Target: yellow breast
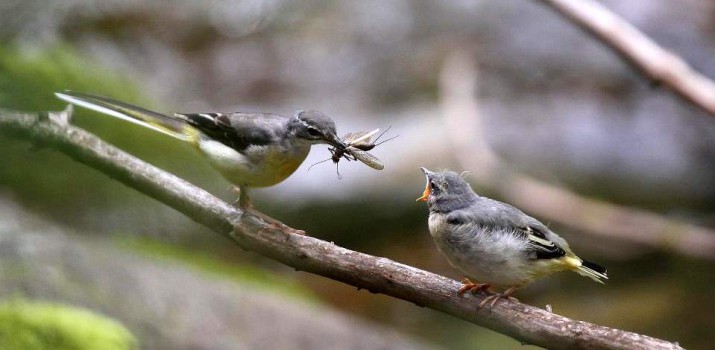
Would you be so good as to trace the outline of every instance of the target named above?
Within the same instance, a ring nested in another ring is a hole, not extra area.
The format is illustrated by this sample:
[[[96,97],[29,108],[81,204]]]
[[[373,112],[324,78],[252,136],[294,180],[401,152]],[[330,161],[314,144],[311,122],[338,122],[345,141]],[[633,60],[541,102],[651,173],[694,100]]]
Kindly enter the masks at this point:
[[[268,187],[280,183],[292,174],[300,166],[307,156],[310,149],[310,144],[291,145],[291,147],[259,146],[250,147],[243,152],[239,152],[216,141],[210,140],[200,140],[199,149],[208,159],[211,164],[230,182],[237,185],[245,185],[251,187]]]

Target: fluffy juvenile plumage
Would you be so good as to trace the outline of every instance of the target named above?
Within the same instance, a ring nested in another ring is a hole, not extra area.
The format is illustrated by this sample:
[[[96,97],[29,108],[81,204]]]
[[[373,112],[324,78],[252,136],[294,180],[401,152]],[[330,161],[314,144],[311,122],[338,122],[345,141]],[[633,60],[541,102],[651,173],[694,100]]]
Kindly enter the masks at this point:
[[[207,113],[166,115],[104,97],[69,91],[55,94],[61,99],[74,104],[132,122],[187,142],[195,146],[224,177],[240,189],[239,205],[243,208],[250,207],[248,188],[273,186],[283,181],[295,171],[308,155],[311,145],[321,143],[328,144],[338,148],[345,148],[344,144],[336,135],[336,128],[332,119],[317,111],[298,111],[291,118],[269,113]]]
[[[428,222],[430,232],[440,252],[446,257],[450,264],[483,284],[475,284],[466,280],[460,294],[468,290],[481,290],[493,286],[508,289],[503,293],[491,296],[483,301],[480,307],[491,300],[493,305],[500,297],[509,297],[515,290],[524,286],[538,278],[563,270],[571,270],[600,283],[607,278],[606,269],[596,264],[582,260],[572,252],[567,242],[538,221],[512,206],[489,198],[478,196],[461,176],[453,171],[433,172],[421,167],[426,176],[427,183],[424,195],[417,200],[426,201],[430,212]]]

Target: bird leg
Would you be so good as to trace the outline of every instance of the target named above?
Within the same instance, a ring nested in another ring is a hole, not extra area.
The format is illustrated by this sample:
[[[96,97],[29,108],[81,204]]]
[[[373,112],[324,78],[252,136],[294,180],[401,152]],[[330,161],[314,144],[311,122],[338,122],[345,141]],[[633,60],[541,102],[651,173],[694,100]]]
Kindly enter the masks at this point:
[[[263,221],[271,227],[285,232],[302,235],[305,235],[305,231],[292,228],[273,218],[259,211],[254,209],[251,201],[248,195],[248,188],[244,186],[233,186],[233,191],[239,194],[239,198],[233,202],[233,205],[238,204],[238,208],[242,211],[242,215],[249,213]]]
[[[486,293],[491,286],[487,283],[475,283],[471,282],[467,277],[461,280],[462,286],[458,291],[458,295],[462,295],[467,292],[476,293],[480,291],[485,291]]]
[[[237,194],[239,198],[235,200],[232,204],[240,209],[244,210],[252,208],[252,203],[249,196],[247,187],[238,185],[240,186],[233,186],[232,191]]]
[[[519,287],[514,286],[501,293],[491,295],[486,298],[479,304],[478,309],[482,308],[488,303],[490,304],[490,308],[493,308],[496,303],[499,299],[508,299],[516,301],[519,300],[511,296]]]

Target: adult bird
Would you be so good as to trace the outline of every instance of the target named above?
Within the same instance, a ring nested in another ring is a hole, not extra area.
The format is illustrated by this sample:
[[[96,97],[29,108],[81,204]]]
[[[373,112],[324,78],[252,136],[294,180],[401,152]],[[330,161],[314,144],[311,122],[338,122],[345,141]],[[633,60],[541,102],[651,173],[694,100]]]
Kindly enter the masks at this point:
[[[54,94],[59,98],[70,103],[116,117],[168,135],[189,143],[205,156],[209,163],[239,190],[239,208],[250,209],[251,205],[248,190],[253,187],[268,187],[280,183],[292,174],[306,158],[312,145],[323,143],[341,149],[345,147],[344,143],[337,137],[335,124],[331,118],[318,111],[297,111],[291,118],[269,113],[176,113],[169,115],[159,113],[109,98],[71,91],[65,91]]]
[[[492,308],[500,298],[510,298],[515,291],[537,279],[559,271],[570,270],[601,283],[608,278],[604,267],[582,259],[573,253],[567,242],[539,221],[508,204],[477,195],[461,175],[451,171],[433,172],[421,167],[426,177],[426,188],[418,201],[426,201],[429,209],[428,225],[430,233],[437,247],[451,265],[481,283],[472,283],[467,277],[462,281],[463,285],[458,291],[460,295],[468,291],[476,292],[482,290],[487,291],[492,286],[506,290],[501,293],[490,295],[480,303],[479,309],[491,301]]]

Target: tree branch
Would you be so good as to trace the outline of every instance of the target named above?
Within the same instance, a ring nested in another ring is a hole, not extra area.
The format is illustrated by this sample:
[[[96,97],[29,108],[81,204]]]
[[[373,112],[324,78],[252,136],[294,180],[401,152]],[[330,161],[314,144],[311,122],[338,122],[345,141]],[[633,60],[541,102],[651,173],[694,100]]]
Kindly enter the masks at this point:
[[[440,76],[440,101],[443,117],[449,132],[454,154],[463,169],[471,171],[474,179],[482,186],[498,193],[502,198],[533,215],[579,231],[655,249],[674,251],[680,254],[708,259],[715,259],[715,232],[709,229],[671,219],[640,209],[618,205],[584,197],[565,189],[557,187],[511,171],[493,153],[488,143],[476,91],[478,80],[475,59],[464,52],[456,51],[445,59]]]
[[[610,48],[627,62],[658,84],[665,85],[686,100],[715,116],[715,82],[694,70],[681,58],[669,51],[661,47],[629,23],[594,0],[539,0],[562,15]]]
[[[244,213],[185,181],[143,162],[104,142],[84,130],[68,125],[51,121],[57,119],[39,115],[0,111],[0,133],[28,139],[38,145],[57,149],[74,159],[98,170],[119,181],[172,207],[233,241],[243,248],[260,253],[294,268],[328,277],[372,292],[385,294],[440,311],[510,336],[522,342],[555,349],[682,349],[679,345],[643,335],[569,319],[538,308],[515,302],[500,302],[494,308],[476,309],[485,295],[459,297],[455,294],[461,284],[453,280],[389,260],[349,250],[312,237],[286,233],[248,213]]]

